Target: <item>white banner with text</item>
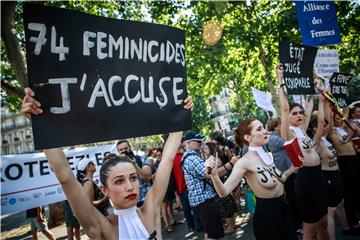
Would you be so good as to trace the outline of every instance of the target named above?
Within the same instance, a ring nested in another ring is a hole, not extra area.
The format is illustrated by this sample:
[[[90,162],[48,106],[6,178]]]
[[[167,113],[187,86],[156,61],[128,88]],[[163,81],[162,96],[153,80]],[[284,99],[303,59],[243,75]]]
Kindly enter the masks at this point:
[[[50,166],[43,152],[35,153],[11,155],[5,155],[1,156],[1,215],[22,211],[42,205],[46,205],[65,200],[66,199],[61,186]],[[116,145],[109,144],[100,146],[90,147],[80,147],[64,151],[70,166],[76,176],[76,167],[79,161],[85,158],[91,159],[97,165],[97,170],[94,175],[95,180],[99,182],[99,171],[103,161],[104,156],[109,153],[117,153]]]
[[[327,80],[325,83],[326,86],[329,87],[329,80],[335,71],[336,72],[340,72],[339,63],[339,56],[336,49],[329,49],[325,50],[318,50],[317,53],[315,60],[314,66],[314,70],[315,74]]]

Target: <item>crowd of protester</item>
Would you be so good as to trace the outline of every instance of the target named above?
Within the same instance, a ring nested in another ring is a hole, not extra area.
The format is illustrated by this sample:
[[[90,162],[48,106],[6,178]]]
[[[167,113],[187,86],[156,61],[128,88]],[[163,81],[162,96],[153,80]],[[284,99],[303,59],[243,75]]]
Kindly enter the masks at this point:
[[[335,218],[338,217],[344,235],[360,235],[360,150],[354,142],[360,137],[360,103],[354,104],[344,110],[346,117],[342,118],[333,112],[329,103],[323,96],[319,95],[317,111],[314,111],[314,100],[309,98],[304,105],[289,103],[284,89],[282,65],[278,65],[276,72],[278,78],[281,116],[272,118],[264,125],[259,120],[250,118],[240,122],[231,140],[224,137],[221,132],[214,130],[210,136],[204,137],[192,130],[181,138],[169,135],[164,137],[166,144],[148,150],[145,157],[136,156],[127,140],[120,140],[117,144],[118,154],[110,154],[104,158],[103,166],[105,173],[100,172],[102,185],[100,189],[93,180],[93,175],[96,169],[94,163],[87,159],[80,161],[77,167],[77,180],[85,193],[83,198],[74,196],[75,190],[65,189],[68,183],[52,159],[59,161],[61,155],[45,151],[67,195],[69,202],[64,203],[68,230],[68,239],[79,239],[79,221],[90,237],[99,236],[92,230],[97,223],[86,221],[80,211],[84,210],[74,200],[88,201],[87,210],[93,205],[98,211],[92,215],[101,214],[119,225],[119,237],[121,221],[114,220],[113,213],[123,220],[128,218],[118,213],[132,207],[114,200],[115,193],[106,184],[114,166],[119,162],[126,161],[131,163],[137,173],[130,174],[130,182],[139,181],[139,195],[134,209],[143,209],[138,214],[146,232],[156,232],[145,238],[150,239],[160,233],[158,224],[147,221],[158,221],[157,213],[161,214],[164,224],[162,228],[170,234],[177,230],[177,224],[187,224],[187,231],[204,232],[205,239],[219,239],[236,231],[235,219],[239,211],[240,198],[245,198],[244,189],[250,189],[256,198],[253,226],[255,239],[298,239],[302,235],[304,239],[335,239]],[[302,154],[302,166],[296,168],[284,148],[284,143],[295,138],[298,143]],[[29,90],[25,98],[22,111],[25,114],[34,113],[34,94]],[[182,211],[186,221],[176,221],[174,211]],[[100,226],[97,230],[107,229],[104,218],[99,217]],[[135,230],[128,230],[128,236],[143,236]],[[38,226],[40,230],[52,237],[44,226]],[[159,208],[153,209],[154,219],[149,212],[151,208]],[[351,128],[343,122],[349,121]],[[131,174],[135,174],[136,179],[131,178]],[[102,235],[102,239],[112,235]],[[77,186],[74,180],[72,187]]]

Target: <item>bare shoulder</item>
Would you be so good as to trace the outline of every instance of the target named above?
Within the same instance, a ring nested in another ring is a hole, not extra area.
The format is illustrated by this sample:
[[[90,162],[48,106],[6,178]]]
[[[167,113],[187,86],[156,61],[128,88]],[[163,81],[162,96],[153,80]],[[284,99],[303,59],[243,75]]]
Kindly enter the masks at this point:
[[[246,154],[238,160],[236,161],[235,166],[237,166],[239,168],[247,169],[249,162],[249,158],[248,153]]]
[[[246,153],[243,157],[244,167],[247,169],[245,170],[250,170],[254,168],[254,167],[257,163],[256,159],[258,158],[257,154],[255,154],[255,152],[250,151]]]

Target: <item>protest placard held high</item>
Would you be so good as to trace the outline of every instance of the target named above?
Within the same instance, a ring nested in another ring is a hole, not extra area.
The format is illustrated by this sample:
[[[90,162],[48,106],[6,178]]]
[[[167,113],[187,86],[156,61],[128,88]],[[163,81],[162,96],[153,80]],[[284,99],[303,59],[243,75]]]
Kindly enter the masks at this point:
[[[183,100],[187,97],[185,58],[185,33],[181,29],[155,24],[105,18],[63,9],[24,3],[24,24],[26,43],[29,86],[35,91],[37,99],[41,102],[44,113],[33,118],[34,140],[36,149],[64,146],[122,138],[149,135],[191,128],[191,112],[183,110]]]
[[[313,67],[316,54],[318,48],[310,47],[298,44],[284,42],[280,42],[279,47],[279,55],[280,61],[283,65],[284,69],[284,78],[288,94],[292,95],[315,94],[313,79]]]

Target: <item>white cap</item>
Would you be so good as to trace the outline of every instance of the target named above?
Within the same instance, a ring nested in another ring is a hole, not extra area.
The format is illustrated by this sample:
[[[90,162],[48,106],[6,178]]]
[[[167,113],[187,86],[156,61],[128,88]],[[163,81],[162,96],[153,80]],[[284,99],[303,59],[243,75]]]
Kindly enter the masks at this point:
[[[83,159],[82,160],[78,162],[77,169],[77,170],[82,171],[84,171],[90,162],[95,162],[91,160],[93,159],[85,158]]]
[[[355,101],[353,102],[349,105],[350,110],[351,109],[355,107],[355,105],[360,104],[360,101]]]

